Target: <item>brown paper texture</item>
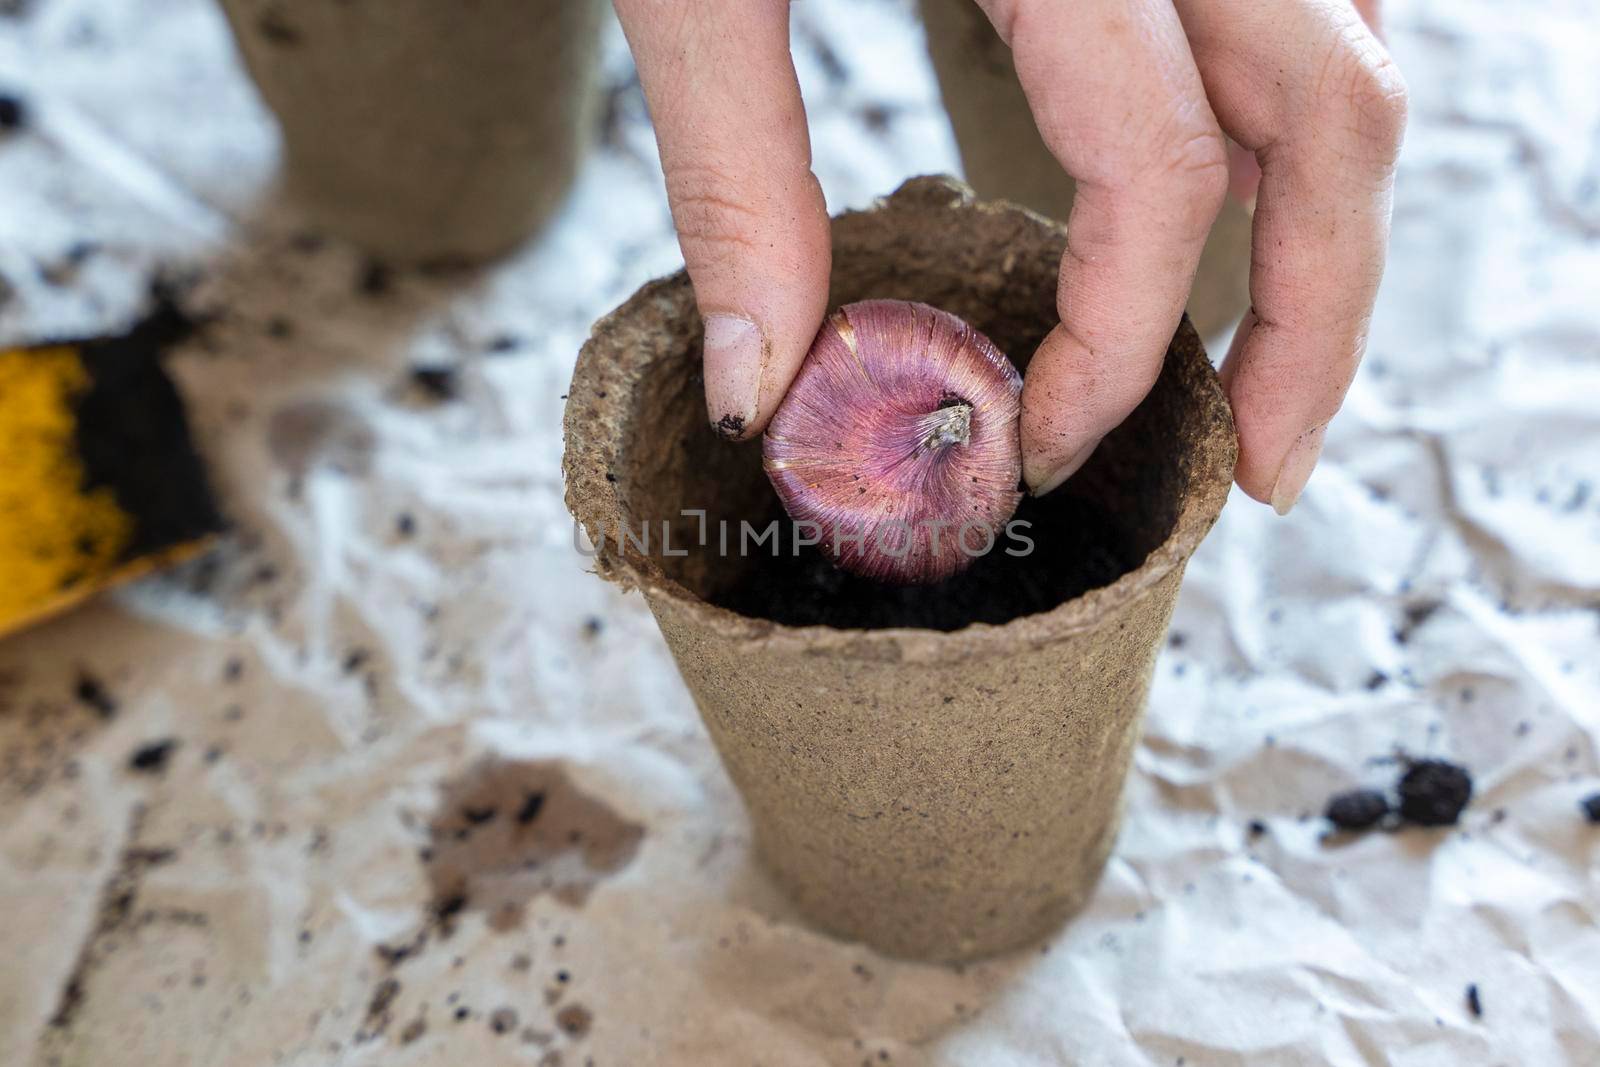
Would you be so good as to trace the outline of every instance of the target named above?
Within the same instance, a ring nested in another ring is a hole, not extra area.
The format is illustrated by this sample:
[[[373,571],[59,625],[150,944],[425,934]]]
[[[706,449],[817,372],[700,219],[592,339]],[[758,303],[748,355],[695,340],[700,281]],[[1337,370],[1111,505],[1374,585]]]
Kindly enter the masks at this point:
[[[754,1065],[1590,1064],[1600,1048],[1600,836],[1576,806],[1600,787],[1600,410],[1600,165],[1594,71],[1600,32],[1585,4],[1395,4],[1388,24],[1414,103],[1396,199],[1394,250],[1367,361],[1304,500],[1286,521],[1237,497],[1190,565],[1132,773],[1124,827],[1094,900],[1074,923],[1039,948],[958,969],[899,963],[807,930],[752,862],[746,819],[643,603],[588,574],[560,497],[560,400],[590,322],[677,259],[646,118],[617,33],[608,37],[609,125],[548,239],[489,271],[443,276],[396,272],[386,293],[362,293],[360,255],[302,239],[295,211],[275,196],[273,130],[232,53],[220,12],[202,0],[34,0],[26,17],[0,16],[0,83],[27,98],[32,124],[0,141],[0,339],[110,328],[130,317],[158,264],[196,269],[195,302],[226,314],[172,362],[236,530],[214,554],[0,644],[0,1064],[449,1064],[453,1063]],[[954,151],[906,5],[823,0],[796,6],[796,51],[830,208],[858,207],[910,174],[953,169]],[[1470,765],[1479,790],[1460,827],[1327,842],[1318,813],[1331,790],[1393,782],[1395,747]],[[459,397],[439,402],[409,381],[411,366],[458,366]],[[161,770],[130,768],[135,753],[173,739]],[[1468,984],[1479,986],[1483,1018],[1467,1013]]]

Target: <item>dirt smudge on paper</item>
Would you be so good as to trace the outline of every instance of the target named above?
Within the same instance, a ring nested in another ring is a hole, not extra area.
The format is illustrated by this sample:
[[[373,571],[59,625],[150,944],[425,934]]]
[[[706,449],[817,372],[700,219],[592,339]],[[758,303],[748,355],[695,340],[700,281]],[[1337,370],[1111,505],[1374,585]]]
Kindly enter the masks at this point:
[[[97,904],[95,922],[82,943],[73,965],[58,994],[55,1008],[48,1020],[51,1030],[60,1033],[70,1030],[86,1003],[91,974],[105,958],[114,935],[132,926],[158,922],[175,922],[192,926],[206,926],[206,915],[182,911],[140,910],[138,905],[144,877],[148,872],[177,858],[176,850],[165,847],[148,847],[140,844],[146,809],[136,805],[131,812],[122,850],[118,862],[101,888]]]
[[[434,913],[446,920],[464,908],[484,913],[491,928],[504,931],[520,925],[526,905],[541,894],[549,894],[568,906],[581,907],[598,884],[627,865],[636,856],[645,828],[622,817],[607,804],[576,787],[563,764],[553,761],[495,761],[480,764],[443,788],[439,809],[430,826],[431,845],[425,850],[427,874],[433,889]]]

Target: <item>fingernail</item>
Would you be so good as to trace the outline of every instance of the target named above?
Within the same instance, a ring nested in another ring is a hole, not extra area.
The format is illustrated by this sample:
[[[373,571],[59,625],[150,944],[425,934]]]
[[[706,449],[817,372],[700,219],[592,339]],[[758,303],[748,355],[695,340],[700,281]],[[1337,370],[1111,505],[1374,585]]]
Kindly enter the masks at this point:
[[[730,440],[739,439],[756,417],[760,393],[763,358],[761,332],[754,322],[742,317],[724,314],[710,314],[704,319],[704,377],[706,384],[708,411],[712,426],[720,435]]]
[[[1301,495],[1321,454],[1326,429],[1325,424],[1305,432],[1297,439],[1284,458],[1271,493],[1271,505],[1280,516],[1288,514]]]
[[[1081,468],[1092,456],[1099,443],[1096,441],[1076,452],[1064,462],[1052,467],[1039,468],[1035,465],[1024,462],[1024,480],[1028,485],[1030,494],[1036,497],[1045,495],[1056,489]]]

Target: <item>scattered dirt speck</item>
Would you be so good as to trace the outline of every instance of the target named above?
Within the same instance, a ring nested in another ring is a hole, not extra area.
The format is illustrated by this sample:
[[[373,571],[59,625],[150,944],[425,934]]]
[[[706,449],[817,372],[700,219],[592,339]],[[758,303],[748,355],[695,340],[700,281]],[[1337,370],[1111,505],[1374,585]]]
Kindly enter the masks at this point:
[[[435,917],[442,922],[453,918],[466,908],[468,901],[466,894],[459,891],[436,899],[433,908]]]
[[[115,715],[118,708],[117,701],[99,678],[87,673],[81,673],[75,685],[74,694],[77,700],[94,711],[102,717],[108,719]]]
[[[517,822],[521,825],[527,825],[537,818],[544,804],[545,796],[542,791],[533,791],[526,795],[518,811]]]
[[[1465,992],[1465,1000],[1468,1011],[1474,1019],[1481,1019],[1483,1015],[1483,1008],[1478,984],[1474,983],[1467,986]]]
[[[413,384],[431,399],[442,402],[453,400],[459,396],[460,388],[456,368],[449,366],[416,366],[410,370],[410,379]]]
[[[9,93],[0,93],[0,132],[8,133],[20,129],[26,125],[28,116],[26,107],[21,98]]]
[[[572,1039],[580,1039],[589,1033],[593,1019],[593,1013],[580,1004],[572,1004],[560,1010],[556,1015],[557,1026]]]
[[[1413,633],[1427,622],[1443,606],[1441,601],[1428,599],[1404,607],[1402,622],[1395,632],[1395,638],[1398,644],[1408,644]]]
[[[1390,811],[1389,802],[1382,792],[1372,789],[1354,789],[1337,794],[1329,799],[1324,816],[1339,829],[1351,831],[1368,829],[1383,819]]]
[[[396,967],[418,953],[426,945],[430,930],[425,928],[407,941],[397,944],[379,944],[375,950],[379,958],[390,967]]]
[[[1398,784],[1400,816],[1406,821],[1425,826],[1445,826],[1455,824],[1470,801],[1473,790],[1472,775],[1463,767],[1437,758],[1410,761]]]
[[[363,1037],[370,1039],[381,1035],[392,1020],[391,1009],[402,988],[397,978],[389,977],[381,981],[374,990],[366,1010],[362,1035],[358,1035],[358,1041]]]
[[[392,290],[392,272],[386,264],[377,260],[370,260],[365,263],[357,280],[357,291],[362,295],[372,297],[382,297]]]
[[[143,744],[129,757],[128,766],[131,771],[149,774],[159,774],[164,772],[173,753],[180,743],[174,739],[168,738]]]
[[[419,1016],[407,1024],[400,1033],[399,1040],[402,1045],[410,1044],[421,1038],[425,1033],[427,1028],[425,1019]]]

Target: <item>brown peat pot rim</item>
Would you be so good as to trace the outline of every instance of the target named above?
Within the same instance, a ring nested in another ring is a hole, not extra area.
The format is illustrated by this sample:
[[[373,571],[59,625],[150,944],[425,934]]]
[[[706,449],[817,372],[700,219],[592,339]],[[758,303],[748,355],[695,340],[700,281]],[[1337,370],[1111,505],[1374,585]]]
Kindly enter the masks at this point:
[[[1094,628],[1183,565],[1217,519],[1231,485],[1237,443],[1226,397],[1186,317],[1169,351],[1162,379],[1175,374],[1184,397],[1184,434],[1167,460],[1184,465],[1177,511],[1169,532],[1141,563],[1112,582],[1037,613],[1018,616],[1003,624],[977,622],[949,631],[902,627],[848,629],[822,625],[792,626],[742,615],[712,603],[667,573],[657,558],[609,535],[592,561],[600,576],[690,607],[705,628],[727,638],[821,655],[880,661],[951,661],[1004,654],[1019,647],[1047,645]],[[590,535],[640,521],[629,507],[628,494],[641,479],[661,475],[673,461],[669,450],[656,457],[635,444],[645,429],[639,387],[656,361],[699,357],[700,325],[687,275],[681,272],[648,283],[594,326],[578,358],[564,416],[566,498],[569,509]],[[943,215],[958,215],[1015,229],[1017,236],[1064,247],[1064,230],[1053,222],[1011,203],[977,201],[969,188],[947,177],[914,178],[866,211],[846,213],[835,220],[835,276],[852,250],[840,246],[839,235],[861,220],[936,230]],[[691,405],[701,430],[708,436],[698,366],[680,395],[661,399],[659,411],[673,404]],[[875,295],[901,295],[848,291],[830,298],[830,306]],[[714,441],[716,449],[759,449],[759,444],[731,445]],[[1007,352],[1021,363],[1028,353]],[[1044,299],[1053,300],[1053,284]]]

